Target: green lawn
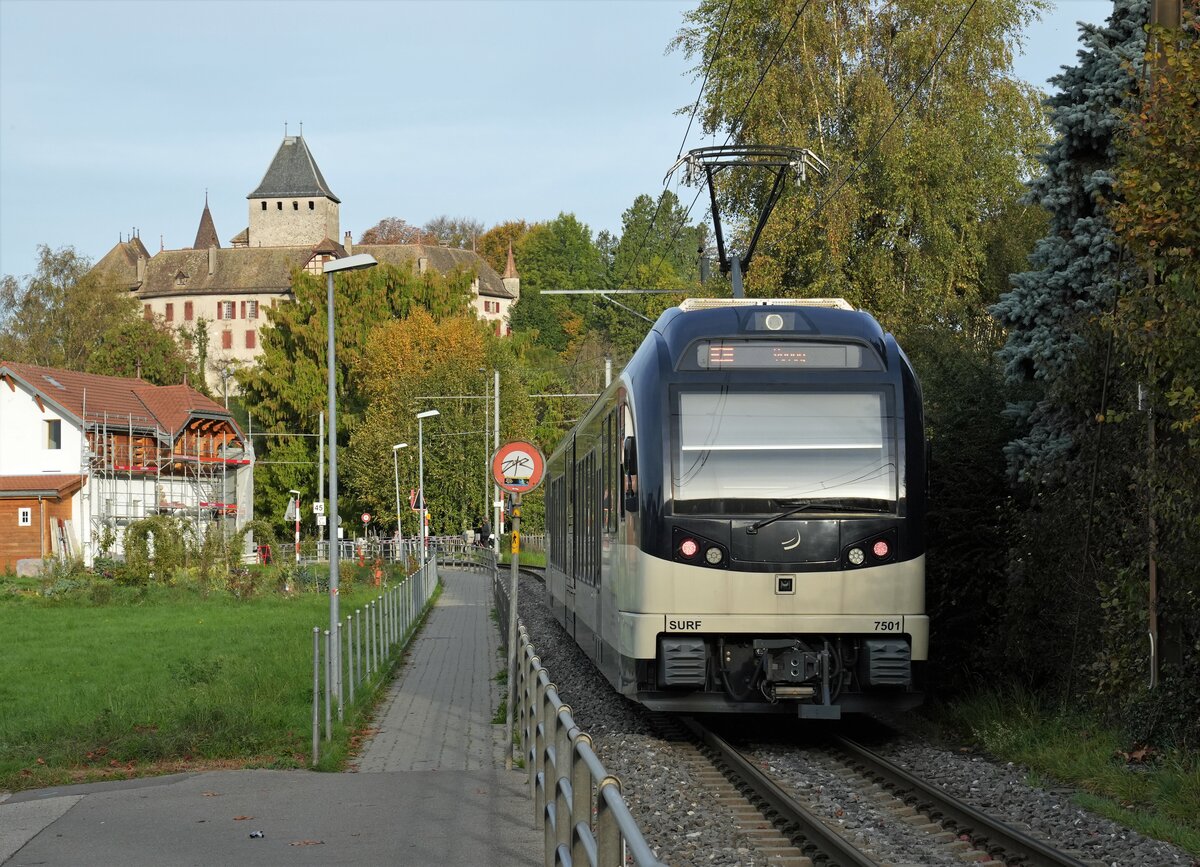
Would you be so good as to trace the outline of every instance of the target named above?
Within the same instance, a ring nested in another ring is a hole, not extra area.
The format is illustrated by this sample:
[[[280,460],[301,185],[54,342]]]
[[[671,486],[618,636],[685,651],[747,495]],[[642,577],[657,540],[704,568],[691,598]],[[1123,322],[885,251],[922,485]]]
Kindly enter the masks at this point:
[[[311,592],[292,597],[273,595],[241,601],[225,595],[204,596],[188,591],[151,587],[140,601],[97,605],[85,600],[59,601],[0,594],[0,632],[6,644],[0,661],[0,789],[15,790],[110,775],[128,775],[229,762],[280,767],[308,766],[311,746],[312,627],[328,624],[328,597]],[[340,727],[330,750],[322,741],[322,767],[333,767],[344,757],[352,732]],[[342,612],[376,594],[351,589],[342,594]]]

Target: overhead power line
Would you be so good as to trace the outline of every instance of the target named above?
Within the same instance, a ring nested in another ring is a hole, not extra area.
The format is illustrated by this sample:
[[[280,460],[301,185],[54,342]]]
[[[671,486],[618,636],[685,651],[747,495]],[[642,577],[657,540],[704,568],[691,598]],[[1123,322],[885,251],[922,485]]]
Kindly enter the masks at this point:
[[[803,221],[805,223],[815,220],[829,203],[845,186],[849,181],[865,164],[919,92],[961,29],[978,0],[972,0],[962,15],[954,29],[925,70],[910,94],[882,132],[871,144],[864,155],[838,184],[830,194],[822,199]]]

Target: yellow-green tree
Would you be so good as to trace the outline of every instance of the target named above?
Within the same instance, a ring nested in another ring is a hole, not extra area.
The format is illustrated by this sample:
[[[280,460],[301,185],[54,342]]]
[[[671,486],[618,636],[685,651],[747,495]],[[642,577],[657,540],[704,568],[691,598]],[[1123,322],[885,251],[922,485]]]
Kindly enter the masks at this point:
[[[517,374],[512,345],[495,337],[487,325],[468,314],[437,319],[422,309],[402,320],[384,323],[373,331],[353,375],[361,384],[365,405],[361,421],[354,429],[344,467],[349,491],[386,526],[395,527],[395,483],[392,446],[406,441],[408,448],[399,451],[401,496],[406,535],[417,531],[416,519],[408,511],[407,492],[418,485],[418,412],[436,408],[441,414],[423,423],[425,488],[431,515],[431,533],[457,533],[481,519],[491,498],[488,463],[492,451],[491,412],[485,422],[485,397],[491,389],[494,368],[501,371],[501,441],[530,437],[532,416],[527,389]]]

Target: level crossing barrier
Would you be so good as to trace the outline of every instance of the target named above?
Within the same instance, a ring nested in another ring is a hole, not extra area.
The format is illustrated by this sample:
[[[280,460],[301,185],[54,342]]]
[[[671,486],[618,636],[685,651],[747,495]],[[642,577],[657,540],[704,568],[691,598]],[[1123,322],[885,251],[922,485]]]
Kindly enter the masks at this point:
[[[406,646],[415,627],[427,610],[439,581],[437,558],[432,558],[398,584],[384,587],[375,598],[345,615],[332,629],[313,626],[312,765],[319,763],[320,727],[323,715],[325,741],[331,740],[334,713],[339,722],[344,721],[345,704],[353,706],[357,692],[365,686],[372,686],[389,673],[392,654]]]
[[[518,620],[516,675],[510,672],[510,697],[515,697],[514,717],[527,770],[535,820],[543,829],[545,867],[617,867],[631,862],[639,867],[666,867],[652,852],[623,798],[620,779],[608,773],[592,748],[592,739],[575,724],[570,706],[562,702],[547,670],[541,664],[523,622]],[[508,574],[490,550],[482,549],[475,555],[482,570],[491,571],[495,602],[501,625],[508,624],[509,598]],[[502,627],[503,643],[507,646],[507,630]]]

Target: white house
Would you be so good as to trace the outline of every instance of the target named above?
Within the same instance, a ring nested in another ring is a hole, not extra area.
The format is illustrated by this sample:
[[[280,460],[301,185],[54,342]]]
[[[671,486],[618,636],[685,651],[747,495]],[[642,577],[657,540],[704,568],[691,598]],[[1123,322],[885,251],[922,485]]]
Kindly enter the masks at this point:
[[[121,530],[132,521],[155,514],[175,514],[194,521],[201,535],[219,521],[228,529],[238,530],[253,518],[252,491],[253,454],[230,412],[188,386],[154,386],[140,380],[106,376],[0,361],[0,568],[38,567],[45,556],[79,557],[90,565],[100,548],[112,540],[111,553],[121,553]]]

